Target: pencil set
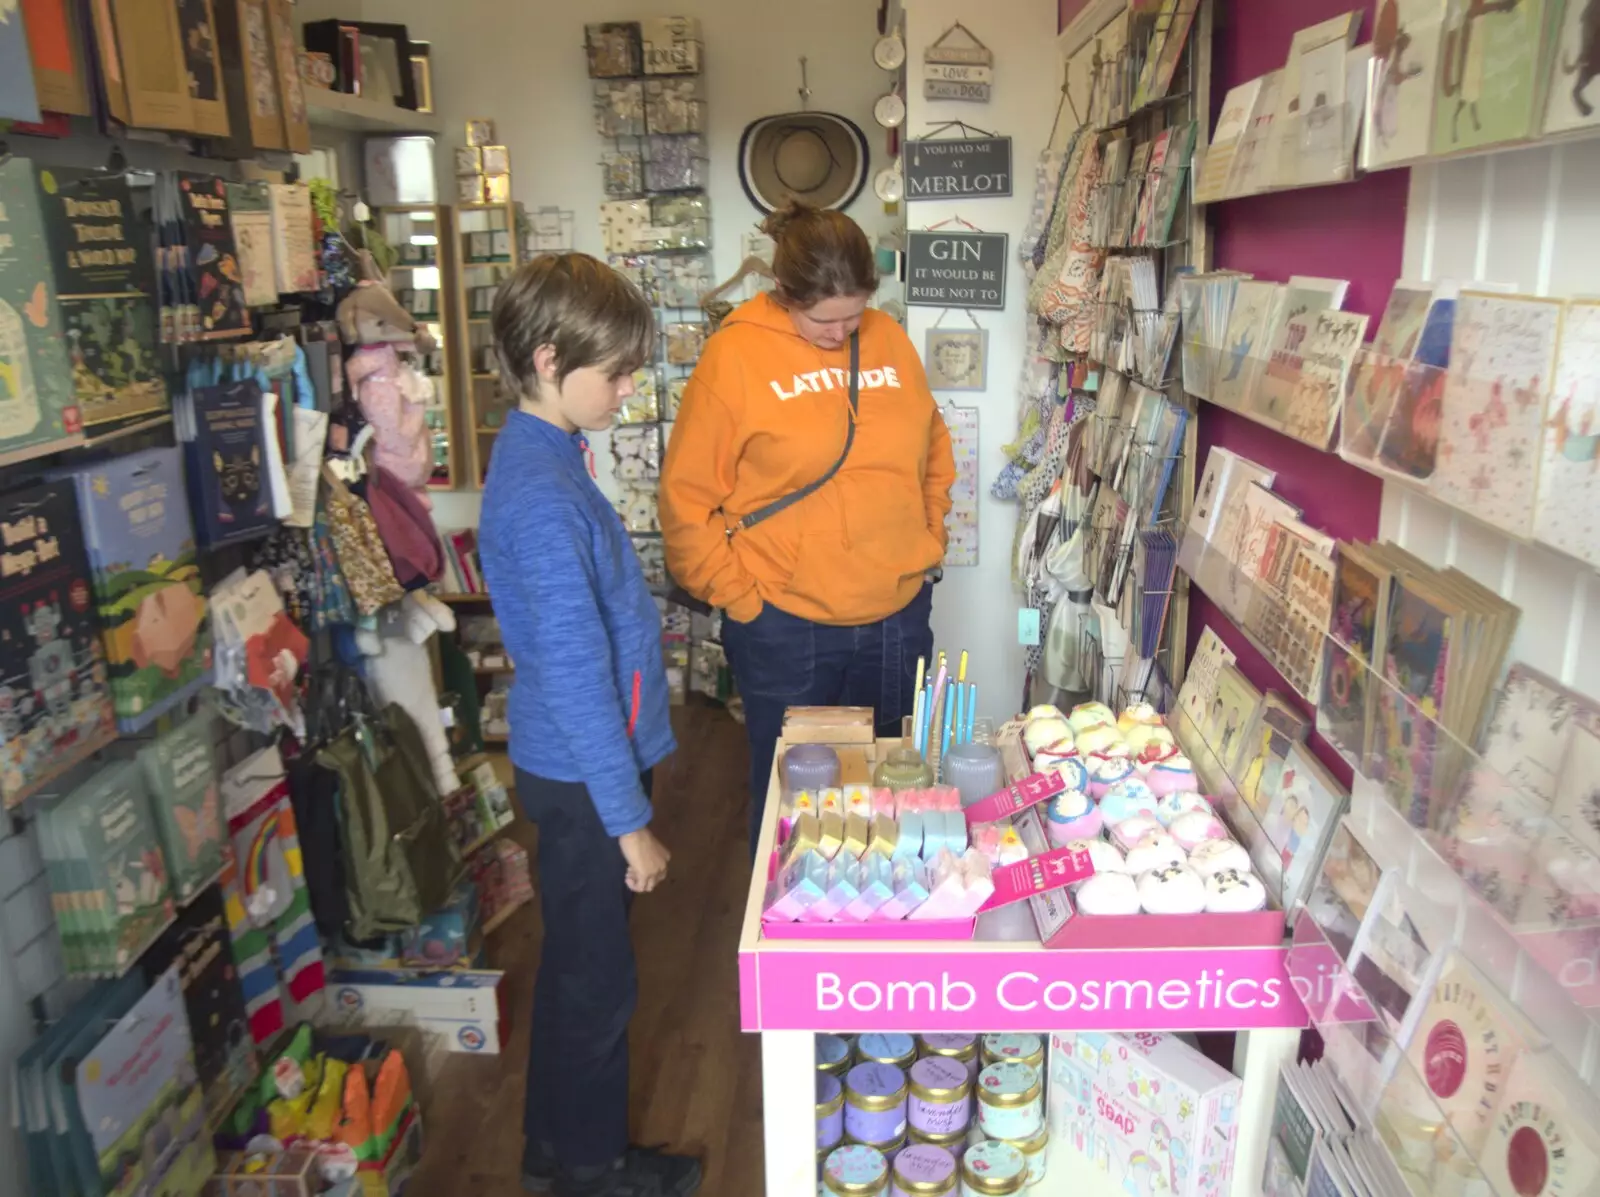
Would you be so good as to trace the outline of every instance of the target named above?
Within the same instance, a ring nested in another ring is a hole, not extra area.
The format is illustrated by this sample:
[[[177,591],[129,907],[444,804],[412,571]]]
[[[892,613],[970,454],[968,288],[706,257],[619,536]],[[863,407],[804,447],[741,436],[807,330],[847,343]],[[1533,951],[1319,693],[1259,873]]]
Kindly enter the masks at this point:
[[[977,683],[966,681],[968,653],[962,650],[956,669],[952,672],[947,655],[942,651],[938,653],[931,669],[926,658],[919,657],[916,678],[916,696],[913,714],[913,747],[927,759],[932,759],[937,745],[937,755],[942,758],[952,745],[970,742],[973,736],[977,703]]]

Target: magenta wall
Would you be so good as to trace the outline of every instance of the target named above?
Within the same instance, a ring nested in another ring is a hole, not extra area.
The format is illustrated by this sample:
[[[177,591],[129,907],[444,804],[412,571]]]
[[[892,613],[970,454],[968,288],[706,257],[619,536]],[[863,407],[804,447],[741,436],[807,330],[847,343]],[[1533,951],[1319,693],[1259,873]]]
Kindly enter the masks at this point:
[[[1345,309],[1371,314],[1375,326],[1402,268],[1409,171],[1389,171],[1346,185],[1266,195],[1210,206],[1214,267],[1243,270],[1270,281],[1285,281],[1292,274],[1340,278],[1352,282]],[[1306,522],[1342,539],[1372,539],[1378,532],[1382,485],[1374,477],[1214,405],[1200,404],[1198,469],[1212,445],[1221,445],[1279,471],[1275,490],[1304,510]],[[1358,7],[1366,10],[1358,41],[1370,40],[1374,0],[1218,0],[1213,44],[1212,123],[1228,89],[1283,65],[1295,30]],[[1289,693],[1279,674],[1203,595],[1191,589],[1190,648],[1209,623],[1239,657],[1239,667],[1257,687]],[[1349,770],[1320,744],[1319,755],[1348,781]]]

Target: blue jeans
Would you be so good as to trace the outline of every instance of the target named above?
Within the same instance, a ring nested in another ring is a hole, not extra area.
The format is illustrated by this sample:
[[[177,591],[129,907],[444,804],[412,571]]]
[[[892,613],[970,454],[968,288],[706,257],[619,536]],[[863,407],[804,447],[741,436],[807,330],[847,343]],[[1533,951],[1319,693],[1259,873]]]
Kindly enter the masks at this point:
[[[875,709],[878,736],[900,735],[902,719],[914,711],[916,659],[931,656],[933,641],[930,619],[933,586],[926,584],[903,610],[882,620],[860,626],[835,626],[816,623],[785,612],[768,603],[754,620],[744,625],[725,617],[721,636],[744,708],[751,755],[751,850],[757,850],[775,751],[786,709],[791,706],[863,706]]]

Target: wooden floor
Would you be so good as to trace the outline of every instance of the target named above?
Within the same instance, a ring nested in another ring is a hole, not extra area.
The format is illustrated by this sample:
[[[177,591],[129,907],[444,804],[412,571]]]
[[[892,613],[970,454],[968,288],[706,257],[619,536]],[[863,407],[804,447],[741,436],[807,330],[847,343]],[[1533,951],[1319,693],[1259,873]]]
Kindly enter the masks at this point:
[[[739,1033],[737,943],[748,883],[747,756],[743,728],[719,708],[692,706],[673,710],[679,745],[677,756],[656,771],[654,790],[658,832],[675,856],[668,880],[658,891],[635,902],[633,924],[642,993],[631,1033],[633,1138],[638,1143],[663,1144],[700,1156],[706,1166],[702,1195],[721,1197],[762,1193],[762,1119],[758,1037]],[[408,1189],[421,1197],[458,1193],[487,1197],[521,1194],[522,1117],[531,997],[539,959],[541,927],[536,904],[513,916],[489,941],[490,963],[506,972],[511,1032],[506,1048],[498,1058],[451,1057],[436,1086],[425,1124],[426,1158]],[[512,832],[531,850],[535,832],[521,823]]]

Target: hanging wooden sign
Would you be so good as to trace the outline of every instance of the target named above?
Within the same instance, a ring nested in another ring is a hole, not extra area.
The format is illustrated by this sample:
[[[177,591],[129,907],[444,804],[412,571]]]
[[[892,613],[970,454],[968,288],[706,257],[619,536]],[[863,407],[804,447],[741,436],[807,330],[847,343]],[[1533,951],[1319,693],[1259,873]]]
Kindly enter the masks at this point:
[[[1012,139],[1008,137],[982,137],[978,138],[932,138],[911,140],[906,144],[905,166],[907,199],[913,201],[955,197],[1010,197],[1013,193],[1012,170]]]
[[[1005,304],[1009,238],[1007,234],[942,229],[908,231],[906,267],[906,303],[912,306],[1002,310]]]
[[[925,99],[942,99],[978,102],[989,102],[993,78],[993,54],[972,32],[959,22],[955,22],[923,51],[924,69],[923,92]]]

